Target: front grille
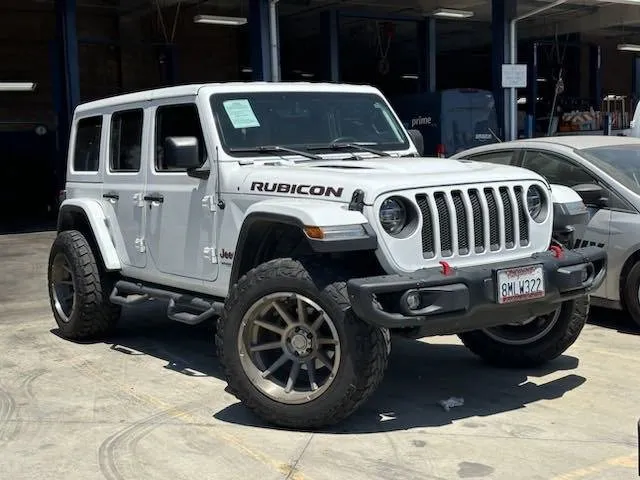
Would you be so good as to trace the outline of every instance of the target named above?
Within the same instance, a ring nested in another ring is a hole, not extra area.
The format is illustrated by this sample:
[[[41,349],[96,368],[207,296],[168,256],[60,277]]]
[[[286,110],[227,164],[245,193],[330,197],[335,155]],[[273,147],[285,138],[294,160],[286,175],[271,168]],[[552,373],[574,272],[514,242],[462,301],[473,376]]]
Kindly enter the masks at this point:
[[[423,257],[432,258],[436,256],[449,257],[455,254],[460,255],[505,249],[512,249],[518,246],[526,246],[529,242],[529,227],[522,187],[500,186],[496,187],[460,189],[416,194],[416,200],[422,216],[422,239]]]

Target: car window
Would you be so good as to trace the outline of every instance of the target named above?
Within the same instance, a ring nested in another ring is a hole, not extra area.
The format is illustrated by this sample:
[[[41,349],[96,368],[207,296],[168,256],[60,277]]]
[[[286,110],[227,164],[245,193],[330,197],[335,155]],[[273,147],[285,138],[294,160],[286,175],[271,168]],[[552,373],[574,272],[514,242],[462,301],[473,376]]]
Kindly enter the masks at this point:
[[[550,153],[537,151],[525,151],[522,167],[526,168],[535,172],[546,178],[548,182],[567,186],[571,187],[579,184],[592,183],[598,183],[594,177],[583,168],[573,164],[559,156]]]
[[[197,108],[195,104],[181,104],[177,105],[172,105],[162,106],[157,109],[156,116],[156,169],[159,171],[184,171],[186,170],[168,164],[164,155],[164,149],[165,139],[172,136],[181,137],[189,136],[197,138],[199,143],[200,165],[204,163],[207,156],[203,132]]]
[[[111,170],[117,172],[136,172],[140,170],[142,140],[143,118],[143,109],[129,111],[117,112],[112,115],[111,126],[110,151],[110,160]]]
[[[102,116],[96,116],[79,120],[76,127],[77,131],[75,141],[73,167],[75,171],[94,172],[98,171],[99,166],[100,148],[102,125],[103,120]]]
[[[511,163],[513,157],[514,151],[497,151],[495,152],[486,153],[465,157],[470,160],[489,163],[508,165]]]

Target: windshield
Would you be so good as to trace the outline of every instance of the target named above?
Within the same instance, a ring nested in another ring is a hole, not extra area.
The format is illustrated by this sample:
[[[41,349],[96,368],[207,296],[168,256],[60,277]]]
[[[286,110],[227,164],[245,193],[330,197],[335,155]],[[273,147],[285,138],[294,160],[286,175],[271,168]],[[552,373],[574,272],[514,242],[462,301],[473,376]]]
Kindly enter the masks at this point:
[[[635,193],[640,195],[640,144],[636,145],[617,145],[591,148],[579,150],[581,154],[595,165],[626,187]]]
[[[318,154],[326,146],[327,152],[332,151],[331,144],[337,142],[362,144],[381,150],[404,150],[409,148],[409,142],[400,125],[381,98],[374,94],[327,92],[243,92],[211,95],[211,102],[223,148],[229,155],[240,156],[256,155],[251,149],[268,146],[276,146],[294,148],[299,150],[312,149]],[[288,155],[287,151],[279,155]]]

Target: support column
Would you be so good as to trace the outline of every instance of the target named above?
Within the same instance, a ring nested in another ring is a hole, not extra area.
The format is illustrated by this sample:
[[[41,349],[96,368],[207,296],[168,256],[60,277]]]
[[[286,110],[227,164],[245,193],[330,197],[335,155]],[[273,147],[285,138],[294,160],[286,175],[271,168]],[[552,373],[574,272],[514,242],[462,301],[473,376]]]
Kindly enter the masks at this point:
[[[258,81],[266,81],[272,79],[270,44],[269,4],[268,0],[249,0],[249,13],[248,20],[249,24],[250,46],[250,53],[252,72],[252,79]]]
[[[531,59],[528,63],[528,80],[527,110],[527,115],[532,118],[535,134],[536,117],[537,113],[536,111],[538,92],[538,84],[537,80],[538,76],[537,68],[538,64],[538,45],[535,41],[532,46],[532,55]]]
[[[57,114],[58,122],[57,131],[59,150],[58,171],[64,176],[68,147],[69,136],[74,110],[80,101],[79,61],[78,54],[78,46],[76,20],[76,0],[56,0],[55,6],[56,20],[56,28],[55,57],[56,65],[54,77],[57,83],[57,92],[59,96],[54,103],[57,107]],[[58,178],[58,182],[64,182],[64,178]]]
[[[328,11],[322,12],[322,23],[324,31],[325,32],[323,37],[327,39],[326,47],[327,57],[327,64],[325,77],[328,81],[336,83],[340,81],[340,65],[339,42],[339,12],[334,9]]]
[[[589,64],[589,70],[590,94],[591,100],[594,110],[598,111],[601,107],[602,96],[601,85],[601,50],[599,45],[590,45]]]
[[[417,29],[418,44],[419,86],[419,92],[435,92],[436,88],[436,22],[435,18],[431,17],[418,22]]]
[[[510,124],[509,105],[509,91],[502,88],[502,64],[510,63],[509,44],[509,20],[516,17],[516,0],[492,0],[492,79],[493,91],[495,99],[499,128],[503,139],[507,137],[508,129]]]
[[[632,88],[631,90],[634,101],[635,104],[640,96],[640,56],[634,55],[632,58]],[[635,109],[635,105],[636,104],[632,105],[632,110],[630,114],[633,115],[633,109]]]

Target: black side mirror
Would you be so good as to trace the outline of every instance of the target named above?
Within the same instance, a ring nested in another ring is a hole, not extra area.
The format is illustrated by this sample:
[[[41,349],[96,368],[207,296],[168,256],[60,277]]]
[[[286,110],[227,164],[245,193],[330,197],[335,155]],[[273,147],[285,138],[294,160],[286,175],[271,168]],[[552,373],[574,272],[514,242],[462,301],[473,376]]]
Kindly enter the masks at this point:
[[[418,130],[414,129],[410,129],[408,132],[409,136],[416,147],[418,152],[419,156],[424,156],[424,139],[422,133]]]
[[[200,167],[199,143],[197,137],[167,137],[165,140],[165,164],[170,168],[184,169],[188,170]]]
[[[588,183],[590,184],[579,184],[572,187],[574,191],[579,194],[586,206],[592,206],[601,207],[606,206],[608,199],[603,188],[600,185]]]

